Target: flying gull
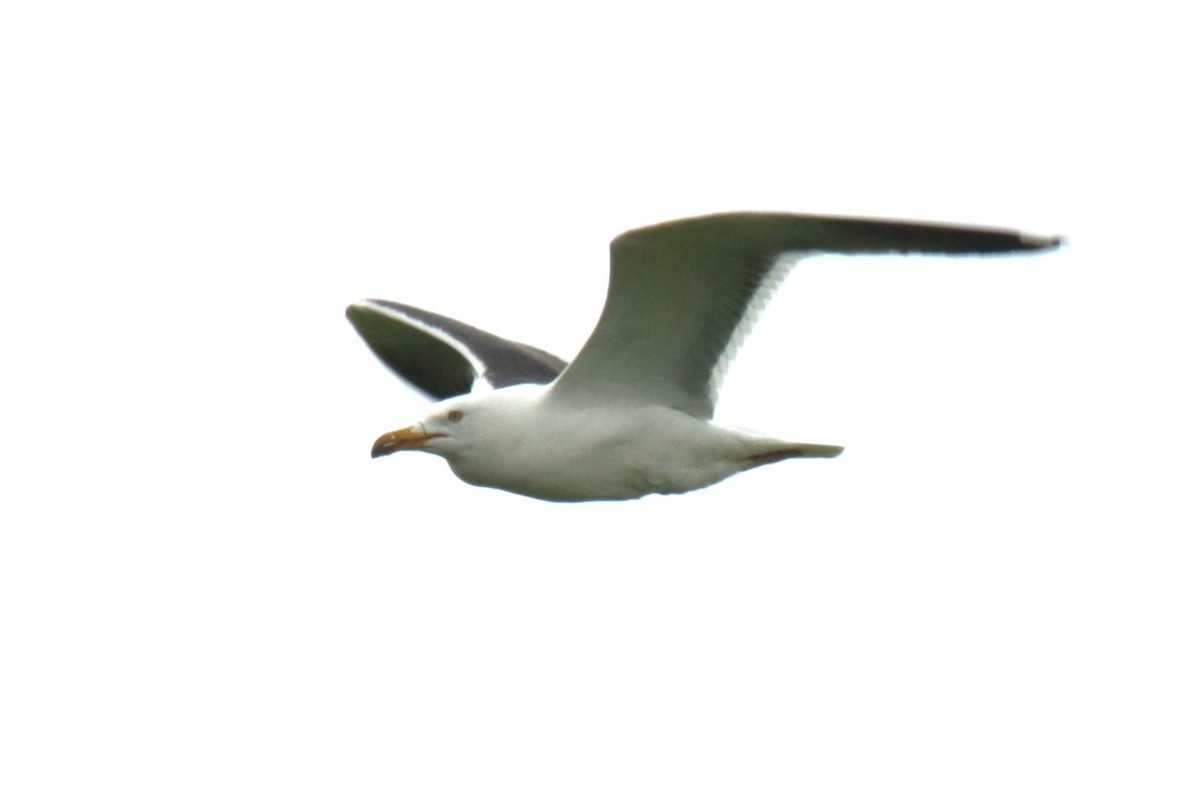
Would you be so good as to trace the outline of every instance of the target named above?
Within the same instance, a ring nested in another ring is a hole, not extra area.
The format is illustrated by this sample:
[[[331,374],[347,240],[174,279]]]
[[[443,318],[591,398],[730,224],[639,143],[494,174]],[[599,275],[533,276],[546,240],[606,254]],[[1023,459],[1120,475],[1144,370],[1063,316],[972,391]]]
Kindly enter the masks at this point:
[[[710,423],[724,369],[761,308],[798,257],[824,253],[855,254],[928,253],[982,255],[1056,248],[1059,238],[1031,236],[1014,231],[911,222],[773,213],[723,213],[668,222],[629,231],[612,240],[607,301],[594,331],[571,364],[536,347],[507,340],[442,315],[385,300],[367,300],[348,306],[347,318],[380,360],[406,382],[437,401],[423,421],[381,436],[371,449],[372,458],[408,449],[440,455],[462,481],[551,501],[630,500],[651,493],[683,493],[714,484],[736,473],[791,458],[832,458],[843,452],[840,446],[795,443]]]

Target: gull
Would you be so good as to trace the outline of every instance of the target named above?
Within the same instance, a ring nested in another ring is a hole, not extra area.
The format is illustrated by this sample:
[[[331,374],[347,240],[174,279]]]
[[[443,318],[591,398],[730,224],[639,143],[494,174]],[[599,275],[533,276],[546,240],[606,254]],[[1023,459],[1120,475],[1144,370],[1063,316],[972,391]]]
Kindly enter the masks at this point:
[[[461,481],[549,501],[625,500],[652,494],[678,494],[709,486],[740,472],[794,458],[832,458],[843,452],[840,446],[792,442],[711,423],[718,390],[727,365],[772,292],[799,258],[822,254],[1002,254],[1052,249],[1061,243],[1058,237],[1033,236],[1010,230],[903,221],[777,213],[731,212],[677,220],[627,231],[611,241],[609,291],[598,323],[575,359],[569,363],[538,348],[496,336],[445,316],[387,300],[363,300],[347,307],[348,320],[378,358],[408,384],[437,401],[423,420],[377,438],[371,457],[412,450],[442,456]]]

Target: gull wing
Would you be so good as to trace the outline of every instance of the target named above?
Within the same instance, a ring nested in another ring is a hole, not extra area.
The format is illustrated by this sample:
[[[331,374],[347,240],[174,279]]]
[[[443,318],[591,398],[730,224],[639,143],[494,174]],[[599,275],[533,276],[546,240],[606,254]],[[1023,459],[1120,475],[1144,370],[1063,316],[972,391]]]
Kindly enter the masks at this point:
[[[553,355],[534,347],[502,338],[450,318],[414,307],[383,300],[365,300],[348,306],[346,317],[377,357],[399,377],[434,400],[468,394],[481,376],[491,388],[498,388],[525,383],[546,384],[554,380],[566,366],[566,362]]]
[[[666,405],[704,419],[711,419],[724,367],[794,259],[782,259],[784,255],[919,253],[946,254],[983,254],[1038,250],[1057,246],[1059,239],[1028,236],[1014,231],[911,222],[770,213],[726,213],[674,221],[628,231],[612,241],[608,298],[596,327],[580,353],[551,389],[547,400],[578,405]]]

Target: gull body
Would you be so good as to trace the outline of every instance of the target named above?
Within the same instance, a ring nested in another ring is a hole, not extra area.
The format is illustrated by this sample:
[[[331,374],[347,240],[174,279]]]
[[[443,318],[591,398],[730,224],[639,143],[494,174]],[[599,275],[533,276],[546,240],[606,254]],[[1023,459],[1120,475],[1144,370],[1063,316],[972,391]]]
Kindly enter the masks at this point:
[[[677,494],[708,486],[746,469],[790,457],[836,456],[842,447],[790,443],[744,431],[721,427],[674,409],[661,406],[604,407],[558,407],[546,401],[545,391],[516,386],[437,403],[421,423],[380,437],[375,446],[376,456],[403,450],[419,450],[443,457],[457,476],[465,482],[553,501],[612,500],[634,499],[651,493]]]
[[[723,372],[761,307],[798,256],[826,253],[883,253],[996,254],[1055,247],[1059,239],[1033,237],[1011,231],[907,222],[767,213],[728,213],[675,221],[626,232],[612,242],[609,293],[599,322],[578,356],[569,364],[543,350],[501,338],[441,315],[389,301],[367,300],[348,307],[347,317],[378,357],[404,380],[437,401],[423,421],[379,436],[371,452],[376,457],[408,449],[441,456],[462,481],[551,501],[617,500],[687,492],[713,484],[739,472],[790,458],[831,458],[843,452],[839,446],[796,443],[715,425],[710,421]]]

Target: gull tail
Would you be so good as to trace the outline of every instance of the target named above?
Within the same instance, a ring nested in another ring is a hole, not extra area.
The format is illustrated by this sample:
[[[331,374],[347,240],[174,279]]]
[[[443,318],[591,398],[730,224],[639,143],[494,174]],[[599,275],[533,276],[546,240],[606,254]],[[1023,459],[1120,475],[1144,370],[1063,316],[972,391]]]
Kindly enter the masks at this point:
[[[835,458],[845,450],[842,446],[805,443],[796,443],[761,453],[754,454],[746,458],[748,464],[747,469],[765,465],[792,458]]]

